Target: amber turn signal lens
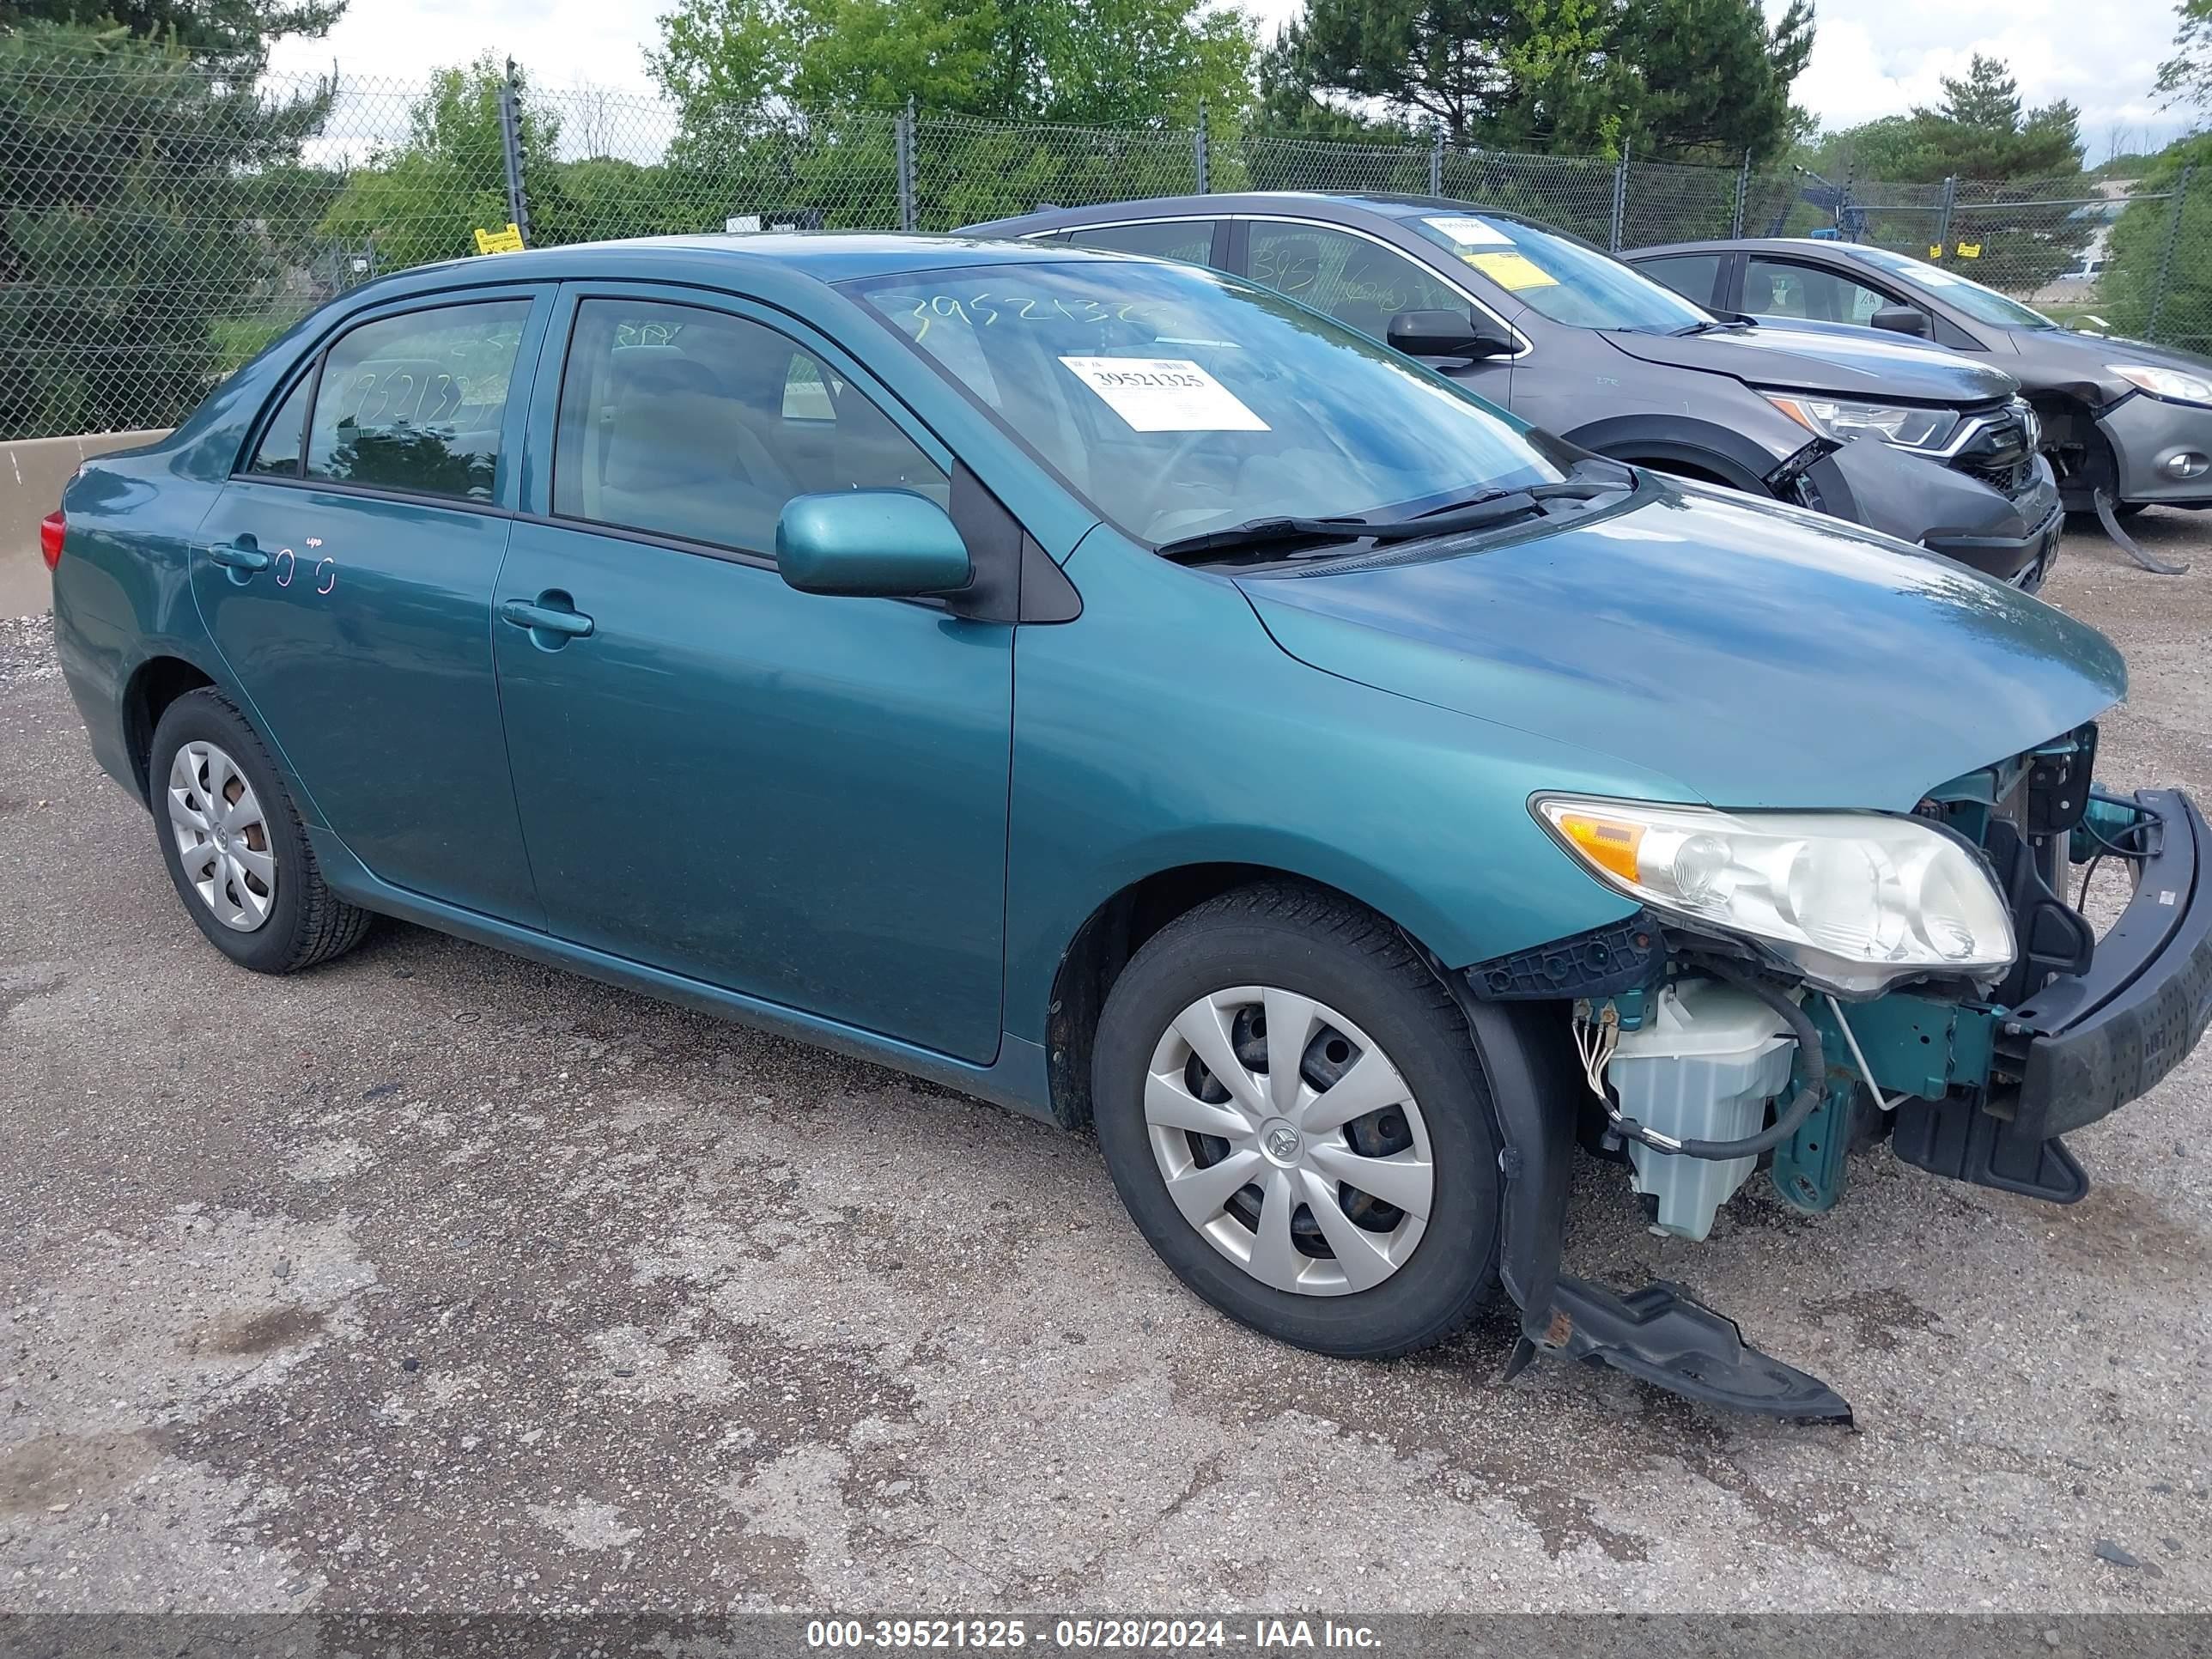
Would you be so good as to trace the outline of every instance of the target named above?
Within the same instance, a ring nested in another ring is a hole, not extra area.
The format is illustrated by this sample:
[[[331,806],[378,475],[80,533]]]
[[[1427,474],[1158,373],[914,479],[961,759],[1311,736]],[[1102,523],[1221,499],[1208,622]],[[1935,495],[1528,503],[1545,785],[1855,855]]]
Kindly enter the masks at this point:
[[[1644,832],[1641,825],[1570,812],[1558,818],[1558,829],[1594,863],[1627,881],[1639,881],[1638,852]]]

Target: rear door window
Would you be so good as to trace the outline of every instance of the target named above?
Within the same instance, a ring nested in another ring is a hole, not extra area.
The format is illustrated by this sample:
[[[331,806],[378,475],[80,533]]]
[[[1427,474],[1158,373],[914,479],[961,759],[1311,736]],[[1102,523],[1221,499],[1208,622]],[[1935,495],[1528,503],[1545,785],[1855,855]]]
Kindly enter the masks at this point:
[[[1255,222],[1249,229],[1249,274],[1254,281],[1289,295],[1380,341],[1385,337],[1390,319],[1403,311],[1439,309],[1468,313],[1468,299],[1407,255],[1345,231],[1318,225]]]
[[[1146,255],[1202,264],[1211,262],[1216,223],[1210,220],[1194,221],[1159,221],[1111,226],[1079,228],[1066,234],[1066,240],[1073,245]]]
[[[492,500],[510,381],[532,301],[515,300],[453,304],[377,319],[350,331],[329,348],[308,428],[305,471],[309,479],[480,502]]]
[[[1714,252],[1665,256],[1636,262],[1641,271],[1701,306],[1714,305],[1721,255]]]

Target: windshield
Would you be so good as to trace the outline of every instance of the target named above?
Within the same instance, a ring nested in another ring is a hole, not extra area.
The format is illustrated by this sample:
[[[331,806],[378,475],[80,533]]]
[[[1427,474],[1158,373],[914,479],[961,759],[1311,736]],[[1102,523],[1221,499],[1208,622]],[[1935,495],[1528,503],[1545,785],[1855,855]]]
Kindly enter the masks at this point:
[[[2060,325],[2031,307],[1949,270],[1879,247],[1858,245],[1854,251],[1867,262],[1936,291],[1943,301],[1977,319],[2001,326],[2055,330]]]
[[[1363,336],[1279,295],[1194,267],[1103,258],[1063,264],[1012,263],[858,281],[842,285],[1059,475],[1102,516],[1148,544],[1175,541],[1267,516],[1402,518],[1486,490],[1559,482],[1567,464],[1509,416]]]
[[[1710,313],[1631,266],[1567,237],[1504,218],[1471,213],[1414,217],[1402,222],[1415,231],[1451,250],[1457,258],[1546,318],[1571,325],[1650,333],[1681,332],[1714,321]]]

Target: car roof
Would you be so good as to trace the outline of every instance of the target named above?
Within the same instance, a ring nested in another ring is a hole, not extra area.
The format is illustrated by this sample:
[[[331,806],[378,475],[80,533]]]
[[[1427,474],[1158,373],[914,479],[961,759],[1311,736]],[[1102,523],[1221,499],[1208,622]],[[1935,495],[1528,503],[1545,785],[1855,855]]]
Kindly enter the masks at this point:
[[[1298,208],[1323,218],[1351,219],[1364,214],[1399,221],[1436,212],[1478,213],[1540,228],[1551,228],[1525,213],[1457,198],[1405,193],[1364,191],[1248,191],[1138,198],[1070,206],[1044,205],[1030,213],[982,222],[965,228],[968,234],[1018,236],[1038,231],[1097,222],[1101,218],[1136,219],[1251,215]]]
[[[379,280],[378,288],[403,286],[413,278],[449,278],[459,270],[487,280],[553,281],[592,278],[696,276],[711,283],[750,270],[770,270],[811,277],[823,283],[932,270],[993,264],[1127,260],[1144,257],[1058,245],[1049,247],[965,235],[835,231],[694,234],[564,245],[420,265]]]
[[[1831,239],[1807,237],[1716,238],[1648,246],[1626,251],[1620,257],[1632,260],[1644,257],[1689,252],[1722,252],[1732,251],[1820,252],[1848,256],[1861,251],[1862,245]]]

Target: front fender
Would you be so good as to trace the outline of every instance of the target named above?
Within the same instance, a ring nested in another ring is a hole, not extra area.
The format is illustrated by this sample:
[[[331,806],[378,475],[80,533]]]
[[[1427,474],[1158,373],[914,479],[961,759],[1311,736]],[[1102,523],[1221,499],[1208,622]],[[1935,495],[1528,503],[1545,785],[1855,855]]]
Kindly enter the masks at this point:
[[[1006,1030],[1030,1042],[1043,1041],[1054,977],[1063,955],[1091,915],[1126,889],[1164,872],[1205,864],[1252,866],[1340,890],[1399,924],[1446,962],[1460,967],[1619,919],[1634,907],[1583,873],[1536,823],[1525,802],[1536,788],[1669,799],[1671,786],[1626,763],[1353,680],[1300,661],[1277,645],[1233,581],[1167,563],[1107,532],[1095,532],[1070,562],[1085,604],[1079,621],[1019,632],[1008,879]]]
[[[1802,445],[1804,434],[1771,409],[1766,413],[1790,428],[1778,449],[1748,433],[1692,416],[1645,412],[1620,415],[1590,422],[1564,434],[1572,442],[1607,456],[1665,470],[1680,465],[1710,475],[1735,489],[1763,495],[1771,494],[1763,480]],[[1750,423],[1764,427],[1766,422],[1753,410]]]

